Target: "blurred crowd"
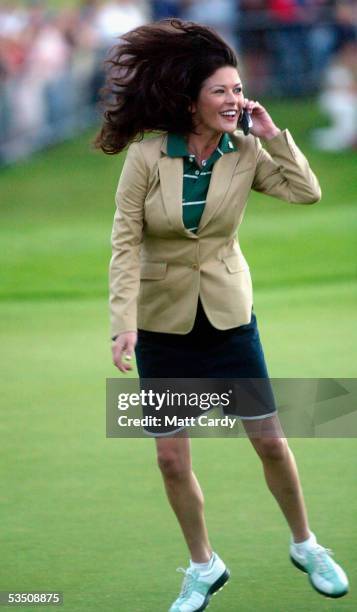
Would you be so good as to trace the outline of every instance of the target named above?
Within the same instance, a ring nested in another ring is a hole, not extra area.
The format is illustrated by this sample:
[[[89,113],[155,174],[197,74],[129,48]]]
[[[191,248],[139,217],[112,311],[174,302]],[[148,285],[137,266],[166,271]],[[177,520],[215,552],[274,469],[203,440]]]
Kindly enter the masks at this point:
[[[103,83],[103,62],[111,46],[121,34],[146,22],[172,16],[208,24],[220,32],[238,51],[245,88],[250,98],[261,95],[282,96],[300,96],[318,93],[323,110],[330,116],[331,125],[313,133],[315,146],[325,149],[340,149],[357,145],[357,0],[83,0],[74,8],[50,9],[45,1],[37,0],[3,0],[0,9],[0,164],[10,163],[38,149],[68,137],[96,121],[98,92]]]

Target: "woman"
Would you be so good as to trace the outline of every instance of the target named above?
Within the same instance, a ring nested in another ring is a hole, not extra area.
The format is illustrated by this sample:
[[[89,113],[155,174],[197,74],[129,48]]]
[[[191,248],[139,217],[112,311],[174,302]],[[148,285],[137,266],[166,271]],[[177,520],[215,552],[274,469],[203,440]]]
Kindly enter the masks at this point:
[[[249,270],[236,237],[250,188],[295,203],[309,204],[320,200],[320,189],[316,178],[288,131],[280,131],[262,105],[244,97],[235,53],[213,30],[193,23],[171,20],[144,26],[126,34],[113,50],[108,82],[110,95],[102,129],[95,143],[107,154],[117,153],[130,143],[117,194],[117,207],[112,234],[113,254],[110,269],[111,307],[114,363],[123,374],[131,369],[129,361],[135,348],[140,378],[250,378],[267,380],[268,376],[252,306],[252,294]],[[180,595],[170,608],[170,612],[191,612],[205,609],[212,594],[228,581],[229,573],[224,563],[212,549],[206,529],[201,488],[191,468],[189,437],[176,426],[162,431],[149,430],[156,438],[158,460],[169,500],[182,529],[191,557]],[[319,545],[309,527],[297,469],[286,439],[275,435],[253,435],[252,423],[262,431],[277,432],[280,427],[273,400],[270,396],[268,404],[256,414],[239,413],[255,449],[262,461],[267,484],[278,502],[292,532],[290,555],[294,564],[309,575],[313,587],[325,596],[340,597],[348,591],[346,574],[331,558],[328,551]],[[236,129],[244,109],[253,119],[250,136]],[[140,140],[145,132],[164,132],[151,138]]]

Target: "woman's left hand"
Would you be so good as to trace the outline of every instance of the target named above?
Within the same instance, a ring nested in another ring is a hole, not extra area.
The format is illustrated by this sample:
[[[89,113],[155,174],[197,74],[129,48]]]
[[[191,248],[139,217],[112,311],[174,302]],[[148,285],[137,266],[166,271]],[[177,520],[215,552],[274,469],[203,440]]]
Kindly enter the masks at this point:
[[[250,131],[251,134],[257,137],[268,140],[279,134],[280,130],[275,124],[267,111],[259,102],[245,99],[244,105],[244,109],[250,112],[253,125]]]

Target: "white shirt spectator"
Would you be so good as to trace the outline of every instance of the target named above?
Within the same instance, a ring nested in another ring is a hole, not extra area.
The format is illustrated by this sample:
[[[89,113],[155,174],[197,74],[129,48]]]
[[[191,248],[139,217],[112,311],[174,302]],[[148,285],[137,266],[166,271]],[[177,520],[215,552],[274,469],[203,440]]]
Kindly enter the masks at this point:
[[[140,2],[133,2],[130,0],[118,0],[105,3],[98,10],[94,25],[97,30],[103,45],[113,43],[115,38],[126,32],[144,24],[147,20],[146,12]]]
[[[17,7],[12,8],[12,7],[8,5],[4,7],[0,7],[0,32],[1,36],[10,38],[19,36],[24,29],[28,23],[28,15],[27,11],[23,8]]]
[[[43,81],[49,81],[57,78],[67,67],[70,57],[70,49],[68,44],[65,40],[63,35],[55,25],[46,24],[39,32],[34,42],[28,58],[28,69],[34,79],[37,73]]]
[[[346,42],[326,71],[324,87],[319,99],[320,107],[330,120],[330,126],[313,130],[312,135],[313,142],[317,148],[327,151],[338,151],[357,146],[357,42]]]

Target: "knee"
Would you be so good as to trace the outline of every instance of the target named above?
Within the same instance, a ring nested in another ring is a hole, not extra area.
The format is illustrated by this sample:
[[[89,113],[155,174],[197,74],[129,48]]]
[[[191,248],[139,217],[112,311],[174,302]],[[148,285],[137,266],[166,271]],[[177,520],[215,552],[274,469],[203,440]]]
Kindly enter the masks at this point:
[[[256,449],[258,454],[262,460],[277,461],[285,459],[289,451],[289,447],[285,438],[270,438],[262,438],[256,445]]]
[[[158,465],[164,477],[168,479],[176,479],[183,478],[189,473],[190,469],[186,462],[178,453],[165,451],[167,452],[159,452],[157,458]]]

